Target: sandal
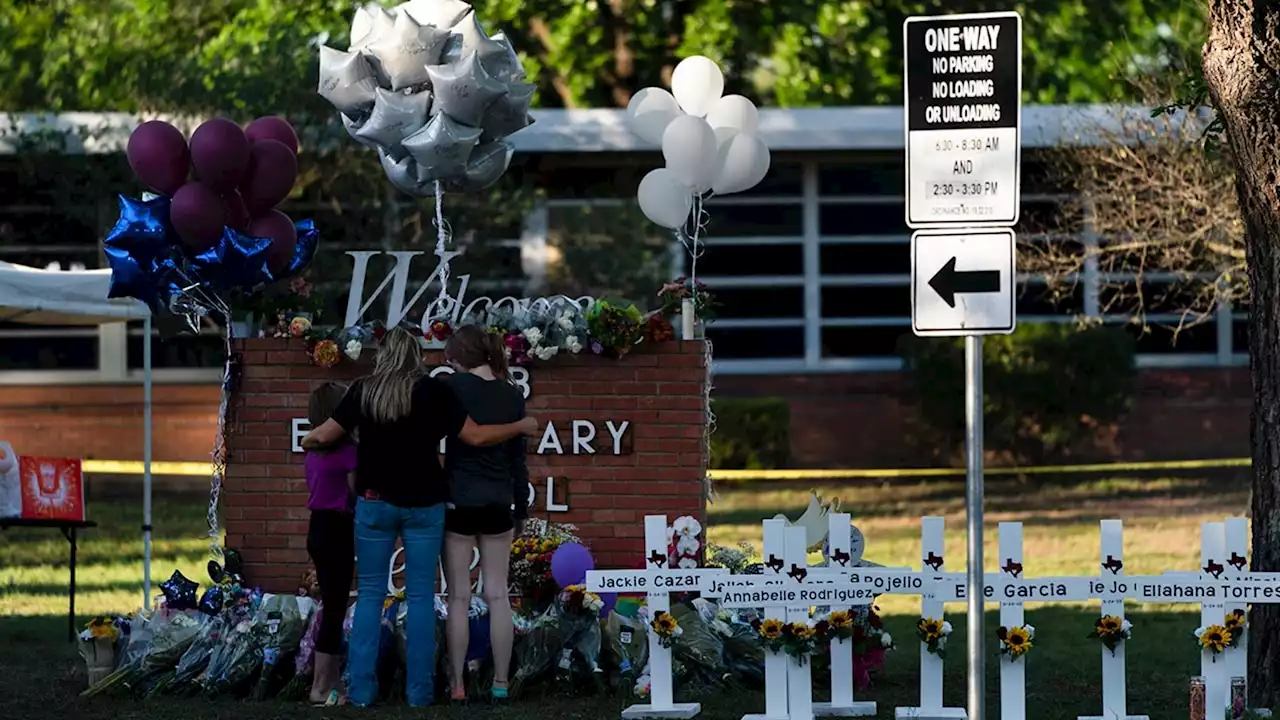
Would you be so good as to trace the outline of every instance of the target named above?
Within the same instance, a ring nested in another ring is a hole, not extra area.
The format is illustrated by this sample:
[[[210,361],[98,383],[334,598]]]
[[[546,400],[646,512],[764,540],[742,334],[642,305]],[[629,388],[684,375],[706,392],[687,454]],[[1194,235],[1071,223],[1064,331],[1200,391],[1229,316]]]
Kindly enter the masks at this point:
[[[341,695],[337,690],[332,690],[323,706],[324,707],[336,707],[345,706],[347,703],[347,698]]]

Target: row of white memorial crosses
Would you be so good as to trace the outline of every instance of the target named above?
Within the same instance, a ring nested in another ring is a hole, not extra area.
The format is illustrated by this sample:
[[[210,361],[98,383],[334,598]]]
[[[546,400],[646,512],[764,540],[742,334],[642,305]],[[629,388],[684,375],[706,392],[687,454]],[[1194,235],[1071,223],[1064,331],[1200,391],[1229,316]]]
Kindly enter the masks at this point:
[[[826,606],[835,611],[872,603],[878,594],[921,595],[922,616],[942,620],[945,604],[966,601],[965,575],[945,571],[943,517],[922,517],[922,570],[860,566],[861,537],[851,536],[849,514],[830,513],[825,567],[807,567],[808,538],[803,527],[790,526],[782,519],[764,520],[764,566],[761,575],[731,575],[723,569],[668,569],[665,515],[645,517],[646,569],[592,571],[587,574],[587,588],[594,592],[646,593],[648,607],[653,613],[670,610],[669,593],[698,591],[729,609],[762,609],[762,618],[805,623],[813,606]],[[1102,520],[1099,575],[1025,578],[1023,563],[1021,522],[999,523],[999,573],[986,573],[984,595],[1000,607],[1000,624],[1005,627],[1024,626],[1024,603],[1101,601],[1101,615],[1123,618],[1125,601],[1161,604],[1201,603],[1203,626],[1222,624],[1226,615],[1251,603],[1280,603],[1280,573],[1252,573],[1247,570],[1248,528],[1245,518],[1203,524],[1200,572],[1168,572],[1155,576],[1125,576],[1120,520]],[[835,640],[831,644],[831,701],[813,702],[811,666],[781,653],[765,654],[765,712],[744,716],[744,720],[809,720],[815,717],[874,717],[877,703],[853,699],[852,641]],[[622,718],[692,718],[700,712],[700,704],[673,702],[670,652],[649,629],[651,702],[628,707]],[[920,705],[896,708],[897,719],[953,720],[966,718],[965,709],[943,706],[943,660],[920,643]],[[1246,678],[1247,629],[1236,645],[1217,655],[1203,649],[1201,664],[1207,708],[1230,709],[1230,678]],[[1125,646],[1122,641],[1113,652],[1102,646],[1102,714],[1078,720],[1147,720],[1127,712]],[[1000,720],[1026,720],[1025,669],[1029,654],[1017,659],[1000,656]]]

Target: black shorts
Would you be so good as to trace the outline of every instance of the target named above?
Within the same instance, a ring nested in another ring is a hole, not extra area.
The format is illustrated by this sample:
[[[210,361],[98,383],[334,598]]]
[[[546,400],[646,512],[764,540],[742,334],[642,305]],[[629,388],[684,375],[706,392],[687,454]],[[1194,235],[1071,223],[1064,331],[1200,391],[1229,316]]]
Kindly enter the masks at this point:
[[[514,514],[509,506],[491,505],[478,507],[447,509],[445,523],[447,532],[464,536],[500,535],[513,530],[515,525]]]

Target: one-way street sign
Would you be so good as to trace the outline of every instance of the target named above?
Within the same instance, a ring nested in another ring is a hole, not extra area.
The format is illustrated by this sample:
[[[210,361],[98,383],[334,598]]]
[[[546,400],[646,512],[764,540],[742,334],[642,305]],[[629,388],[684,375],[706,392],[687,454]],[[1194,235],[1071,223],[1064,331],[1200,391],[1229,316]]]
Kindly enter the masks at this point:
[[[925,230],[914,233],[911,239],[912,269],[911,287],[913,332],[919,336],[951,336],[1007,334],[1015,330],[1016,269],[1015,238],[1012,230],[1005,229],[973,230]]]

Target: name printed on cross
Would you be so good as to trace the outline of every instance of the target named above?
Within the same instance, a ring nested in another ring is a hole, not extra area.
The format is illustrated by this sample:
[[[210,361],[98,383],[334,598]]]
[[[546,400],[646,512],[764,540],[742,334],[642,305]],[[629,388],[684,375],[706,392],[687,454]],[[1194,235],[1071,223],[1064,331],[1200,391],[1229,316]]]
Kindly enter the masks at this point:
[[[700,586],[700,578],[709,574],[719,574],[717,569],[708,569],[686,570],[674,569],[672,570],[626,570],[588,571],[586,578],[587,590],[594,592],[609,592],[632,593],[649,592],[696,591]],[[727,574],[728,571],[718,571]]]
[[[721,607],[736,609],[783,606],[790,607],[816,605],[870,605],[881,592],[869,586],[846,583],[823,584],[817,583],[804,583],[780,587],[768,586],[745,589],[739,588],[726,588],[720,602]]]

